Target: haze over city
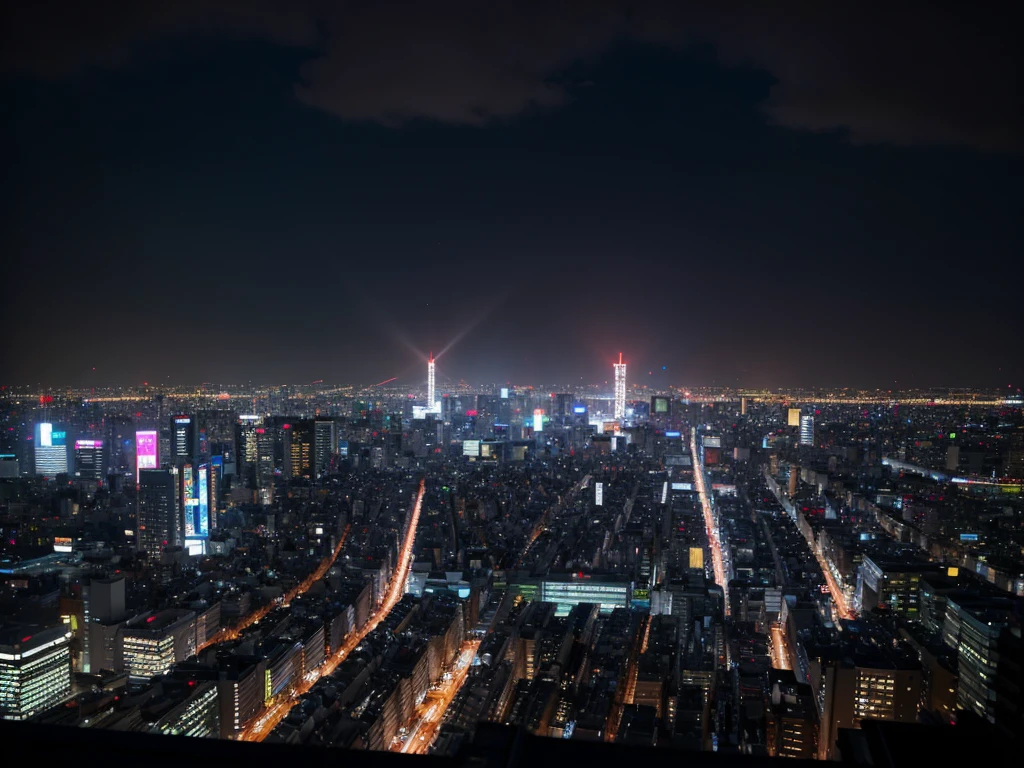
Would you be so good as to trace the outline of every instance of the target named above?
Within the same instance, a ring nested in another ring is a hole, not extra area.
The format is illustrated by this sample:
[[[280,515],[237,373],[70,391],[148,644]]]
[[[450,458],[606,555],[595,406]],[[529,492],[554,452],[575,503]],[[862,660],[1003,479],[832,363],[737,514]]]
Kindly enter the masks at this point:
[[[4,167],[0,292],[0,738],[19,758],[172,768],[193,764],[381,767],[382,761],[453,768],[617,765],[771,768],[787,757],[864,768],[937,768],[1022,753],[1024,706],[1024,358],[1020,291],[1024,162],[1019,29],[999,6],[662,0],[363,2],[352,0],[39,0],[5,5],[0,15],[0,162]]]
[[[346,3],[110,3],[98,8],[39,1],[5,9],[1,135],[6,173],[1,318],[6,327],[31,326],[31,333],[9,334],[0,363],[0,382],[64,386],[220,381],[373,383],[402,373],[462,334],[444,362],[446,376],[475,381],[600,381],[617,350],[626,349],[638,370],[668,368],[673,383],[754,386],[1004,386],[1024,381],[1017,282],[1002,278],[1019,269],[1022,156],[1010,43],[982,4],[955,19],[938,9],[915,13],[887,8],[728,10],[728,4],[650,3],[528,3],[515,9],[460,2],[398,12]]]

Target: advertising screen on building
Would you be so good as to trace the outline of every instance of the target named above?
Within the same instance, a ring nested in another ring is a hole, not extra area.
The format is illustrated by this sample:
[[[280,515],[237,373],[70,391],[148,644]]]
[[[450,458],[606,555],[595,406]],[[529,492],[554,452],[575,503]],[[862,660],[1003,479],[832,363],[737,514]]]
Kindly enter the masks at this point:
[[[196,527],[198,536],[206,538],[209,534],[209,504],[208,465],[204,463],[198,466],[197,474],[198,476],[197,486],[198,490],[197,521]]]
[[[704,448],[721,448],[721,437],[717,436],[705,436],[702,441]]]
[[[669,400],[665,397],[655,397],[653,400],[653,407],[652,409],[654,413],[667,413],[669,410]]]
[[[699,547],[691,547],[689,551],[689,567],[692,569],[703,569],[704,565],[703,549]]]
[[[54,543],[53,548],[54,552],[69,553],[73,551],[73,543],[71,537],[54,537]]]
[[[349,444],[348,440],[339,440],[338,445],[338,453],[340,457],[345,458],[349,456]]]
[[[800,422],[801,410],[798,408],[789,408],[788,410],[787,425],[793,427],[800,427]]]
[[[684,482],[673,482],[671,485],[671,489],[675,491],[693,491],[693,484]]]
[[[681,437],[681,431],[665,431],[665,437],[669,439],[677,439]]]
[[[500,391],[500,395],[501,399],[508,399],[509,395],[509,389],[507,388],[501,388]]]
[[[158,459],[158,436],[156,431],[148,430],[146,431],[136,431],[136,449],[137,483],[139,479],[139,470],[144,469],[155,469],[159,468]]]
[[[185,534],[186,538],[196,537],[196,512],[195,508],[199,501],[195,497],[194,486],[193,467],[189,464],[185,464],[183,470],[183,490],[182,495],[184,510],[184,520]]]
[[[574,414],[582,415],[587,413],[587,407],[584,405],[574,405],[573,410]]]
[[[481,441],[477,440],[463,440],[463,455],[471,457],[480,457],[480,445]]]
[[[598,481],[595,485],[595,506],[603,506],[603,483]]]
[[[103,440],[77,439],[74,444],[76,450],[91,449],[101,449],[103,445]]]
[[[541,409],[535,409],[533,415],[533,428],[535,433],[543,431],[543,417],[544,411]]]

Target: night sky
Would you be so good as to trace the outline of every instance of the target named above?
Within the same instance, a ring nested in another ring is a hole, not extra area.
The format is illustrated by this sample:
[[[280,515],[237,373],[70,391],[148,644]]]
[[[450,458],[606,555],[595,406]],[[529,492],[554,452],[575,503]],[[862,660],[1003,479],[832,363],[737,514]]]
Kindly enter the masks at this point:
[[[976,5],[904,13],[891,5],[773,4],[771,13],[728,3],[374,3],[189,0],[174,3],[5,3],[0,45],[3,170],[0,383],[58,385],[227,382],[418,382],[427,352],[440,352],[439,381],[602,382],[622,349],[632,378],[659,384],[767,386],[1019,386],[1024,379],[1022,272],[1024,148],[1016,31],[1005,17]]]

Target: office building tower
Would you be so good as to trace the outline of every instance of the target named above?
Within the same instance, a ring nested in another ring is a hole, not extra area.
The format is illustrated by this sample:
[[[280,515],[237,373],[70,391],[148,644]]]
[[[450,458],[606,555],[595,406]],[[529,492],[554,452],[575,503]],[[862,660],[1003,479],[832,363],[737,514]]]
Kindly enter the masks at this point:
[[[766,712],[767,749],[769,755],[812,760],[818,756],[819,726],[818,715],[810,685],[798,682],[792,670],[772,670],[770,704]]]
[[[814,446],[814,417],[811,415],[800,416],[800,434],[799,443],[803,446]]]
[[[310,420],[301,420],[284,425],[285,463],[285,476],[291,478],[311,478],[313,470],[314,438],[314,422]]]
[[[314,424],[314,475],[318,477],[329,470],[331,459],[337,449],[337,431],[335,422],[331,420],[316,420]]]
[[[995,722],[996,704],[996,681],[999,664],[999,639],[1003,629],[1010,625],[1012,601],[1001,596],[988,597],[965,591],[947,593],[942,634],[943,643],[957,650],[957,669],[958,673],[957,706],[991,722]]]
[[[176,467],[165,469],[144,469],[140,471],[137,519],[137,549],[146,552],[151,563],[158,562],[165,547],[177,545],[181,532],[179,524],[181,506],[180,501],[179,473]]]
[[[66,430],[59,428],[48,422],[42,422],[35,425],[34,445],[35,455],[35,474],[49,478],[53,478],[60,474],[66,474],[68,470],[68,462],[66,436]]]
[[[921,704],[923,677],[922,666],[916,654],[894,645],[891,635],[876,643],[856,639],[844,640],[841,645],[829,647],[818,652],[811,648],[807,650],[810,661],[810,682],[822,709],[819,759],[834,758],[839,730],[846,728],[859,728],[862,720],[869,719],[903,722],[916,722]]]
[[[256,474],[258,451],[258,434],[265,434],[265,430],[262,426],[262,418],[257,415],[239,415],[236,430],[238,473],[246,487],[257,488]]]
[[[178,609],[169,609],[145,613],[127,622],[122,632],[124,667],[132,680],[141,681],[167,673],[175,663],[183,661],[196,654],[196,615],[193,611]]]
[[[74,473],[76,478],[99,480],[103,479],[107,473],[104,450],[104,444],[103,440],[79,439],[74,441]]]
[[[618,364],[614,364],[614,419],[623,419],[625,415],[626,389],[626,365],[622,361],[622,353],[620,352]]]
[[[63,625],[35,631],[22,628],[11,628],[0,634],[0,718],[11,720],[25,720],[58,704],[71,693],[71,632]]]
[[[82,671],[86,673],[97,673],[102,670],[117,670],[121,665],[119,632],[126,616],[125,589],[126,581],[124,577],[93,579],[82,589],[84,630],[83,635],[83,662]]]
[[[171,427],[170,460],[175,463],[183,461],[193,460],[198,456],[197,430],[196,419],[188,415],[178,415],[171,418]]]
[[[1007,477],[1017,479],[1024,479],[1024,426],[1019,426],[1010,432],[1008,448],[1003,474]]]
[[[20,464],[16,454],[0,454],[0,479],[5,478],[17,478],[20,473]]]

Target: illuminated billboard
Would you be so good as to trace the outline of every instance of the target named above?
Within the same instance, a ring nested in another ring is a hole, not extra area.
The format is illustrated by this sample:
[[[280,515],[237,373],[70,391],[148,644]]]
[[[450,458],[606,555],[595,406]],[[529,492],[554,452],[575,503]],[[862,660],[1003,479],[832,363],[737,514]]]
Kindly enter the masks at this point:
[[[717,436],[705,436],[702,441],[704,448],[721,448],[721,437]]]
[[[595,506],[603,506],[603,483],[598,481],[595,485]]]
[[[89,449],[101,449],[103,445],[103,440],[77,439],[74,445],[76,450]]]
[[[69,553],[73,551],[73,543],[71,537],[54,537],[54,543],[53,548],[54,552]]]
[[[789,408],[787,422],[788,426],[795,427],[800,427],[800,422],[801,410],[798,408]]]
[[[693,491],[693,484],[684,482],[673,482],[671,485],[671,489],[674,491]]]
[[[959,537],[961,541],[978,541],[980,536],[976,533],[960,533]]]
[[[691,547],[689,551],[689,567],[692,569],[703,569],[704,567],[703,549],[700,547]]]
[[[665,397],[653,397],[652,410],[655,413],[668,413],[669,409],[669,399]]]
[[[574,405],[573,408],[573,413],[578,415],[582,415],[587,413],[587,407],[584,405]]]
[[[345,458],[349,456],[349,444],[348,440],[343,439],[338,441],[338,453],[340,457]]]
[[[681,431],[665,431],[665,437],[671,439],[676,439],[681,438]]]
[[[535,433],[543,431],[543,415],[544,413],[543,409],[534,409],[533,416],[533,429]]]
[[[66,439],[67,435],[66,431],[60,430],[55,430],[52,423],[43,422],[37,425],[38,436],[37,441],[37,446],[48,447],[61,447],[66,445]]]
[[[500,391],[500,395],[501,399],[508,399],[509,395],[509,389],[507,388],[501,388]]]
[[[185,464],[183,468],[183,491],[182,495],[184,510],[184,520],[185,534],[186,538],[193,538],[196,534],[196,530],[195,519],[196,515],[194,507],[198,504],[198,499],[195,499],[193,470],[191,464]]]
[[[198,466],[197,474],[198,476],[197,486],[198,490],[197,523],[196,527],[198,536],[206,538],[209,534],[209,500],[208,495],[209,491],[208,480],[208,465],[204,463]]]
[[[480,457],[480,448],[481,440],[463,440],[463,455],[471,457]]]
[[[137,474],[137,483],[139,480],[139,471],[142,469],[158,469],[158,436],[156,431],[136,431],[136,452]]]

